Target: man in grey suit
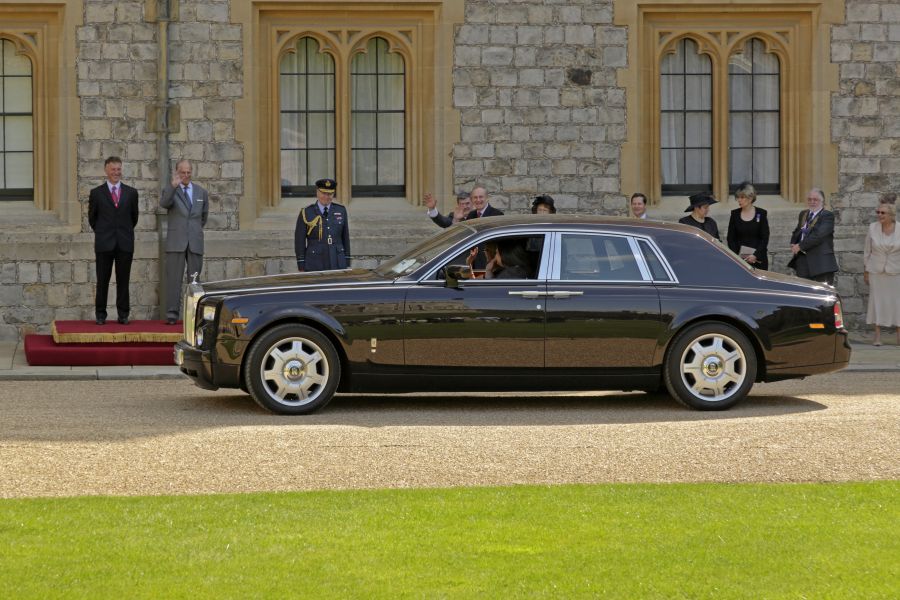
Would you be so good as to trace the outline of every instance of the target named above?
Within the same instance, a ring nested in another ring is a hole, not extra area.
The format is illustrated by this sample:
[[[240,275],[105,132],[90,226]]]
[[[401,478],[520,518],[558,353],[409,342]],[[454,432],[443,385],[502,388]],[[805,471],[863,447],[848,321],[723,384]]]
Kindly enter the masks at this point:
[[[171,184],[164,190],[159,205],[168,211],[166,244],[166,311],[168,324],[175,324],[179,317],[182,285],[187,265],[188,278],[201,271],[204,248],[204,235],[203,230],[208,218],[209,204],[207,190],[191,181],[192,175],[192,165],[188,160],[182,159],[177,163]]]
[[[813,188],[807,194],[808,209],[800,212],[797,226],[793,232],[791,240],[791,248],[793,256],[788,265],[796,271],[796,276],[833,285],[835,272],[839,269],[834,252],[834,213],[824,209],[824,193],[819,188]]]

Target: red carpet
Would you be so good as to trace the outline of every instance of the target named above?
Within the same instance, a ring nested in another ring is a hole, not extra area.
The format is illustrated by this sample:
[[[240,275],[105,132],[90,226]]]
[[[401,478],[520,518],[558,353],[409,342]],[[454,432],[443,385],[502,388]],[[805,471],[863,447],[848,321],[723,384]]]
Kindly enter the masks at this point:
[[[141,365],[174,365],[173,343],[134,342],[126,342],[109,344],[101,343],[72,343],[56,344],[50,335],[33,335],[25,335],[24,346],[27,363],[32,366],[118,366]]]
[[[180,321],[175,325],[168,325],[162,321],[156,320],[140,320],[132,321],[127,325],[118,324],[115,319],[110,319],[105,325],[99,326],[93,321],[62,320],[53,322],[51,330],[55,343],[104,343],[137,342],[175,343],[183,338],[183,328]]]

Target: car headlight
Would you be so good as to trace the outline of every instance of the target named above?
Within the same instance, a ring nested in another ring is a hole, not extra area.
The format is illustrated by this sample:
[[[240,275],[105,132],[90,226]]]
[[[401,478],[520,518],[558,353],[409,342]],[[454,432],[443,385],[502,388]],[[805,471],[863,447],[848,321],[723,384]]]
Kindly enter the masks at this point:
[[[215,320],[216,306],[204,306],[203,309],[202,316],[203,320],[211,322]]]

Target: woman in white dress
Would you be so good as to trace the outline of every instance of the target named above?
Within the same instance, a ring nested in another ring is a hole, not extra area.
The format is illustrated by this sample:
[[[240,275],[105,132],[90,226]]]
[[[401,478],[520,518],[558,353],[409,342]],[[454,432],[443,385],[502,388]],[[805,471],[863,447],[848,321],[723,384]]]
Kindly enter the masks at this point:
[[[897,227],[896,214],[896,194],[885,194],[876,211],[877,221],[869,226],[864,249],[864,278],[870,289],[866,322],[874,325],[874,336],[873,345],[881,346],[881,327],[896,328],[897,342],[900,346],[900,232]]]

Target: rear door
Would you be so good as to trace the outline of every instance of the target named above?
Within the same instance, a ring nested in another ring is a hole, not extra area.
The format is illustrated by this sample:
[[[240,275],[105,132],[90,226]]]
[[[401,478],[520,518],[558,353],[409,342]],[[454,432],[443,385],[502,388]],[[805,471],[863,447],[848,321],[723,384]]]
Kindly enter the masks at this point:
[[[660,301],[647,261],[643,258],[638,242],[632,237],[615,233],[559,232],[554,234],[551,270],[547,290],[546,351],[545,362],[549,372],[569,369],[597,375],[601,369],[612,374],[645,373],[653,367],[656,345],[665,328],[660,310]]]

